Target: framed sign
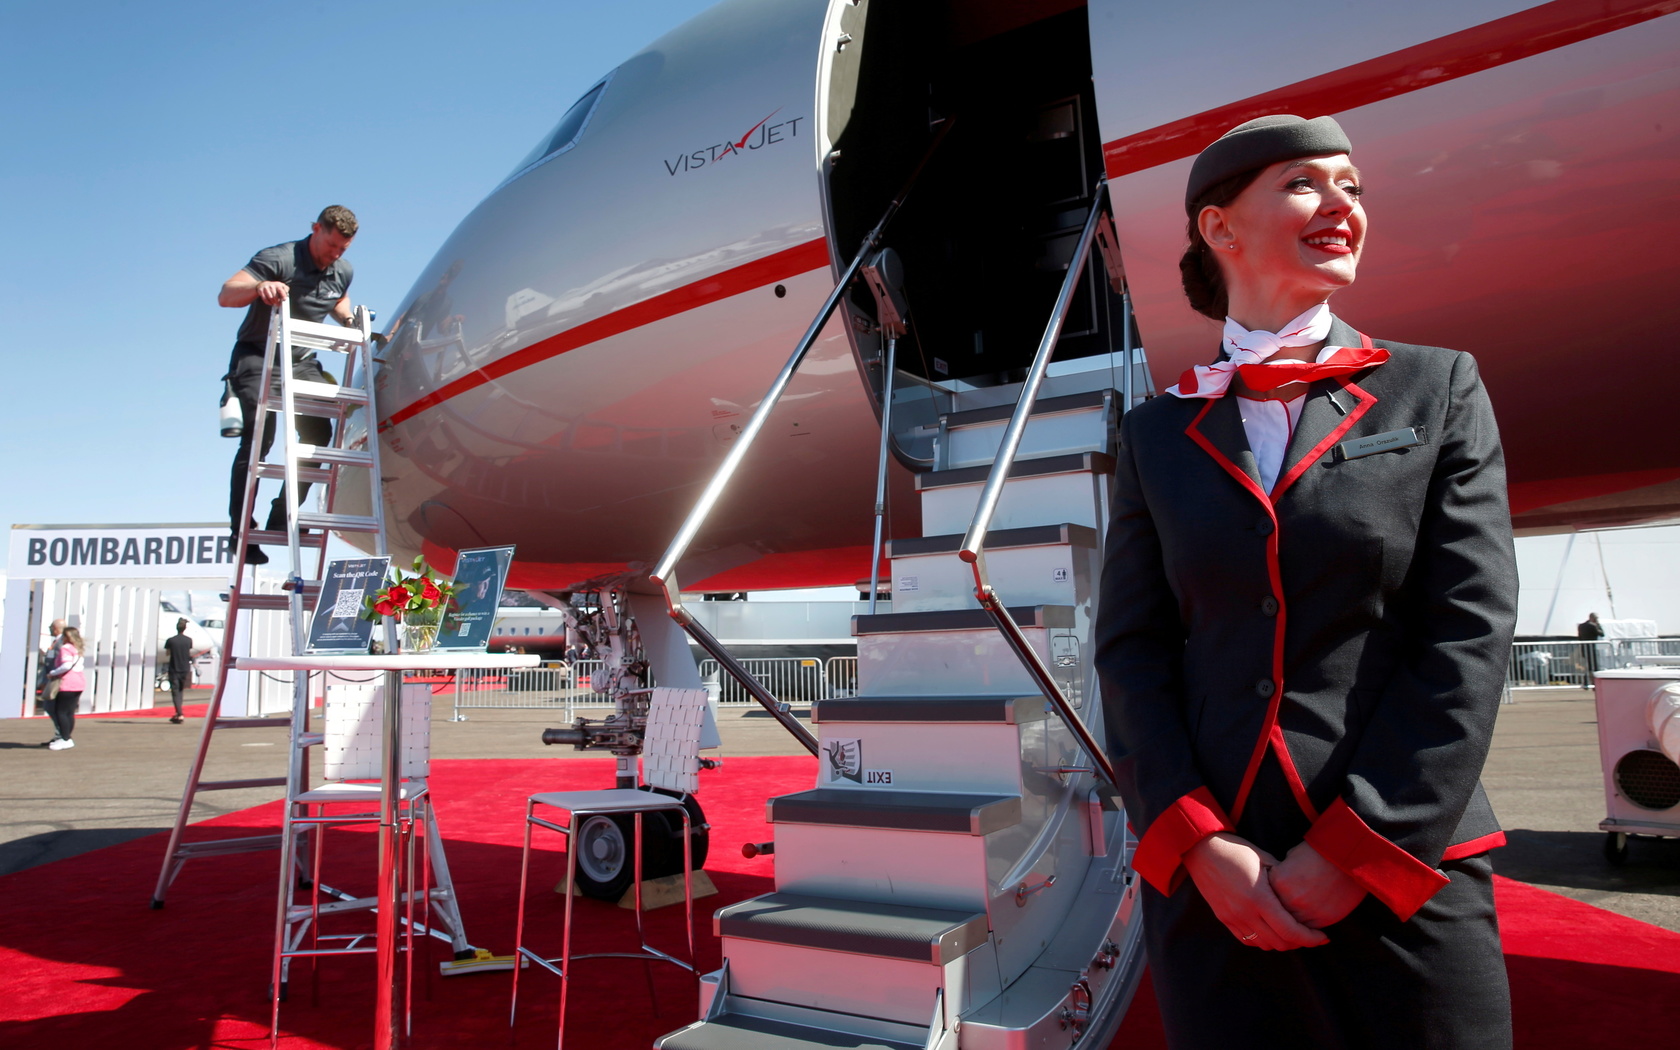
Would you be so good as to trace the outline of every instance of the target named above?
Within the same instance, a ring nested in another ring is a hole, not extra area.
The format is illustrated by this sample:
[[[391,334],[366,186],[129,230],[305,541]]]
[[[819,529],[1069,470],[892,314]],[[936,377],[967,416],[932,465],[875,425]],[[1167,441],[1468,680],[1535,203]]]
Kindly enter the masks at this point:
[[[436,638],[435,649],[458,651],[484,651],[489,642],[515,548],[503,547],[470,549],[459,552],[453,578],[453,592]]]
[[[364,597],[384,587],[391,559],[387,556],[329,561],[311,622],[306,649],[307,653],[368,653],[375,622],[361,618]]]

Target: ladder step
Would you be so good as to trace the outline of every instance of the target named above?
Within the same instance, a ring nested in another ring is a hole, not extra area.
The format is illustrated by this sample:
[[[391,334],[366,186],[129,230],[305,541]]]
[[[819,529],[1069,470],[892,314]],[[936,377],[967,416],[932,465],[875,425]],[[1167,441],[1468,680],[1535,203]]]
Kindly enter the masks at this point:
[[[975,835],[983,835],[1019,824],[1022,816],[1021,798],[1017,796],[827,788],[819,788],[768,799],[766,820],[771,823],[792,823]]]
[[[247,542],[254,545],[285,546],[289,543],[288,534],[285,530],[251,530],[247,535]],[[326,533],[317,531],[315,532],[300,532],[299,546],[317,548],[323,547],[326,542]]]
[[[987,940],[988,928],[986,913],[831,898],[799,894],[774,892],[720,909],[713,918],[716,935],[945,966]]]
[[[197,786],[198,791],[232,790],[246,788],[285,786],[287,782],[286,777],[270,777],[235,780],[217,781],[200,781]]]
[[[292,346],[297,347],[301,346],[316,349],[343,350],[358,347],[364,342],[360,329],[294,319],[290,319],[287,326]]]
[[[292,719],[288,716],[254,718],[218,718],[215,724],[215,729],[282,728],[290,728]]]
[[[828,1028],[810,1027],[790,1022],[755,1016],[731,1013],[706,1021],[698,1022],[660,1037],[654,1044],[655,1050],[841,1050],[923,1050],[925,1043],[850,1034]]]
[[[309,380],[293,379],[290,384],[295,403],[309,403],[312,410],[323,406],[331,406],[335,411],[338,407],[366,405],[368,398],[365,389]],[[266,406],[272,411],[283,412],[283,400],[279,395],[270,393]]]
[[[376,518],[369,516],[309,512],[298,514],[297,519],[298,527],[344,532],[379,532],[380,524]]]
[[[374,462],[374,456],[369,451],[332,446],[322,446],[299,443],[293,447],[299,460],[305,462],[315,461],[342,466],[372,467]]]
[[[1049,716],[1043,696],[1017,697],[961,697],[906,696],[902,697],[866,697],[814,701],[811,708],[811,722],[856,724],[865,723],[900,724],[912,723],[991,724],[1014,725],[1043,720]]]
[[[278,849],[281,844],[281,834],[268,834],[181,844],[177,849],[175,855],[179,860],[197,856],[224,855],[273,849]],[[205,789],[201,783],[200,790]]]
[[[297,476],[301,482],[313,484],[317,483],[326,484],[334,480],[334,471],[329,468],[304,466],[300,464],[297,468]],[[278,463],[262,463],[257,465],[256,471],[259,478],[266,479],[285,480],[285,465]]]
[[[273,594],[242,593],[238,595],[241,611],[289,611],[291,607],[291,594],[285,592]],[[306,586],[302,589],[302,597],[306,603],[312,601],[319,593],[319,586]]]

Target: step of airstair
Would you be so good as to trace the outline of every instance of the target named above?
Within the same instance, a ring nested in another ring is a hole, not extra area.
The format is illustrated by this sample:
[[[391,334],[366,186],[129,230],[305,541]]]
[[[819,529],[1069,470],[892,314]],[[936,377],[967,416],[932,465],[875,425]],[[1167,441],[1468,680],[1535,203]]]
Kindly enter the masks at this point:
[[[660,1037],[654,1044],[655,1050],[925,1050],[927,1026],[901,1026],[882,1022],[868,1023],[868,1019],[845,1014],[813,1011],[794,1013],[807,1023],[742,1013],[725,1013],[714,1019],[698,1022]]]
[[[1112,420],[1119,399],[1113,390],[1096,390],[1040,399],[1034,406],[1023,435],[1017,459],[1030,459],[1089,451],[1113,454],[1115,447],[1115,432]],[[1015,407],[1012,403],[949,413],[941,417],[941,443],[938,466],[947,469],[990,465]]]
[[[1036,686],[985,609],[973,608],[853,616],[853,633],[858,643],[859,693],[865,696],[1033,693]],[[1083,657],[1080,630],[1089,614],[1068,605],[1011,606],[1008,611],[1071,697],[1081,697]]]
[[[1102,452],[1084,452],[1017,461],[1010,470],[991,527],[993,531],[1067,522],[1102,529],[1108,479],[1114,469],[1114,457]],[[921,496],[923,533],[930,536],[965,533],[974,516],[979,497],[989,473],[989,466],[976,466],[918,474],[915,485]]]
[[[823,766],[819,775],[819,786],[864,786],[866,772],[879,781],[882,770],[890,773],[891,786],[899,790],[1018,794],[1023,790],[1021,767],[1024,731],[1022,727],[1037,727],[1048,715],[1043,697],[909,697],[859,698],[823,701],[814,706],[812,720],[820,729]]]
[[[730,965],[730,990],[733,995],[843,1013],[861,1014],[906,1024],[926,1023],[937,992],[953,1004],[967,1001],[970,984],[975,981],[988,999],[998,991],[986,913],[829,898],[777,892],[724,908],[716,914],[715,927]],[[820,970],[826,980],[812,983],[806,975]]]
[[[1066,523],[991,531],[982,543],[991,580],[998,593],[1017,603],[1075,605],[1088,599],[1098,573],[1098,543],[1096,530],[1084,525]],[[964,536],[954,534],[888,541],[885,552],[890,561],[894,611],[899,613],[975,608],[973,568],[957,556]]]
[[[896,791],[891,789],[825,787],[768,800],[767,819],[776,826],[776,875],[778,892],[954,910],[985,911],[988,903],[987,838],[1017,827],[1022,815],[1020,795]]]

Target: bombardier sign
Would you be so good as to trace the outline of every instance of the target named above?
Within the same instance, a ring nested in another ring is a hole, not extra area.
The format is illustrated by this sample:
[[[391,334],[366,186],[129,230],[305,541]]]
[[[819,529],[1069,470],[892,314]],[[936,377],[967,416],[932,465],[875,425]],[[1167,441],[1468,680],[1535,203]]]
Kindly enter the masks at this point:
[[[12,530],[7,572],[11,578],[124,579],[147,579],[228,577],[234,564],[233,542],[226,524],[182,524],[174,525],[17,525]]]

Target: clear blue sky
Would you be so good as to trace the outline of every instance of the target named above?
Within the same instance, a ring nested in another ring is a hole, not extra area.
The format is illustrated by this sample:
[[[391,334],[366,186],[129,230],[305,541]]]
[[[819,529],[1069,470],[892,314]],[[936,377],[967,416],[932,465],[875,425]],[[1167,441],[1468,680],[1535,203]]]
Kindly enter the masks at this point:
[[[0,207],[6,233],[0,251],[0,339],[5,395],[0,415],[0,524],[216,521],[225,519],[227,473],[235,443],[218,436],[216,401],[241,312],[216,306],[221,282],[264,246],[304,236],[320,207],[337,202],[355,210],[362,228],[348,256],[356,266],[351,298],[388,317],[445,236],[596,78],[713,0],[427,2],[123,3],[0,4]]]

